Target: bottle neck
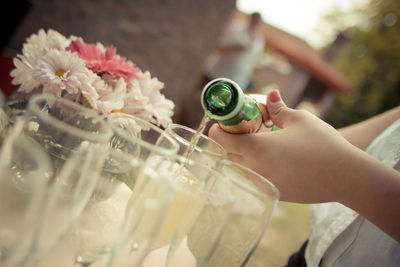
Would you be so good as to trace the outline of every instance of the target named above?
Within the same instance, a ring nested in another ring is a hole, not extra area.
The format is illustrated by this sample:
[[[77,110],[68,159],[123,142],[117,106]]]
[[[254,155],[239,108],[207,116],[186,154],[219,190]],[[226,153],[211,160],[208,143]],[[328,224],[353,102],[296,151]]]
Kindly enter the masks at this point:
[[[238,85],[234,82],[228,79],[223,78],[219,78],[210,82],[204,87],[201,98],[201,101],[203,108],[208,116],[219,121],[222,120],[227,120],[235,116],[239,113],[243,104],[243,92]]]

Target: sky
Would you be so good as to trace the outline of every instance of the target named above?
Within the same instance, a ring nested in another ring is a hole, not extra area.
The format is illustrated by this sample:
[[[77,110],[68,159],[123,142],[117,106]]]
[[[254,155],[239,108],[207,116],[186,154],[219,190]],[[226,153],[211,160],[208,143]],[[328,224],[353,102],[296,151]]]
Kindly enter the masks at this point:
[[[341,10],[346,11],[353,9],[353,7],[362,5],[366,3],[366,0],[237,0],[237,5],[238,9],[244,12],[249,13],[257,11],[260,12],[265,22],[282,29],[303,39],[311,45],[317,48],[321,47],[331,40],[334,35],[334,29],[327,25],[326,24],[322,27],[321,21],[324,14],[329,13],[332,9],[337,8]],[[349,25],[355,21],[348,21]]]

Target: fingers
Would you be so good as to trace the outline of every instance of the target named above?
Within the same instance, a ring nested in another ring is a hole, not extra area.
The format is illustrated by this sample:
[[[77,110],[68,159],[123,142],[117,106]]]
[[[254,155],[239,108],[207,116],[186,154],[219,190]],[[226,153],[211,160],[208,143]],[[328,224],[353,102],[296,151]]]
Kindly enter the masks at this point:
[[[267,106],[265,104],[261,103],[258,102],[257,105],[260,110],[261,111],[264,122],[266,122],[270,121],[270,117],[268,113]]]
[[[281,98],[281,97],[278,90],[273,90],[268,94],[267,99],[267,109],[269,116],[270,120],[276,125],[281,128],[285,128],[285,124],[286,125],[291,122],[291,118],[294,114],[294,110],[288,108]]]
[[[239,155],[248,152],[249,146],[249,142],[248,140],[249,138],[247,134],[231,134],[224,131],[220,128],[218,124],[213,124],[209,130],[209,137],[211,138],[223,146],[227,152],[237,154]]]

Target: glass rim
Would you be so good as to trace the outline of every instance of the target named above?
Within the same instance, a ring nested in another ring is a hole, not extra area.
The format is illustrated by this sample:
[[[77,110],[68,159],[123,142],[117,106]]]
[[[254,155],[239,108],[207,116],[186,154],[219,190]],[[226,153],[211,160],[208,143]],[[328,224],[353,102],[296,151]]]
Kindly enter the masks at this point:
[[[130,136],[128,135],[119,127],[110,123],[112,130],[116,132],[128,141],[133,141],[146,148],[152,150],[161,150],[163,155],[173,155],[177,153],[179,149],[179,144],[165,131],[150,122],[136,116],[130,114],[124,113],[112,113],[107,116],[107,121],[111,122],[112,117],[121,116],[133,119],[145,124],[157,132],[162,136],[166,138],[171,145],[172,143],[172,148],[166,148],[155,145],[136,137]]]
[[[242,188],[243,188],[249,192],[258,196],[260,196],[265,199],[266,197],[270,200],[279,200],[280,198],[280,192],[276,186],[266,178],[258,173],[247,167],[243,165],[233,161],[225,159],[224,159],[219,162],[218,169],[218,171],[221,172],[224,165],[230,167],[228,166],[233,166],[240,169],[245,171],[258,178],[260,182],[264,184],[270,189],[271,189],[271,193],[267,192],[261,188],[260,187],[260,191],[254,189],[254,188],[234,177],[229,177],[230,182],[231,181]],[[258,188],[257,184],[256,187]]]
[[[203,133],[201,133],[200,138],[201,138],[205,139],[213,144],[217,147],[222,151],[222,153],[214,152],[210,150],[206,150],[196,145],[194,149],[202,153],[203,153],[214,156],[221,157],[225,157],[227,154],[226,150],[224,149],[222,145],[217,142],[213,139]],[[167,126],[166,130],[170,135],[184,143],[187,147],[190,143],[191,142],[187,140],[172,130],[178,128],[183,129],[190,132],[194,134],[196,133],[196,130],[192,128],[179,124],[175,123],[171,123]]]
[[[103,142],[107,142],[112,136],[112,130],[104,119],[97,113],[93,110],[87,108],[79,104],[66,99],[47,94],[39,94],[32,96],[28,103],[28,112],[30,112],[37,116],[42,120],[50,123],[51,126],[56,128],[64,132],[68,131],[75,135],[92,141]],[[48,114],[41,112],[41,109],[39,109],[40,103],[44,101],[48,101],[49,99],[63,104],[69,107],[71,107],[79,111],[84,111],[86,115],[90,118],[96,118],[98,122],[102,125],[105,132],[101,133],[94,134],[90,132],[80,129],[64,122]]]

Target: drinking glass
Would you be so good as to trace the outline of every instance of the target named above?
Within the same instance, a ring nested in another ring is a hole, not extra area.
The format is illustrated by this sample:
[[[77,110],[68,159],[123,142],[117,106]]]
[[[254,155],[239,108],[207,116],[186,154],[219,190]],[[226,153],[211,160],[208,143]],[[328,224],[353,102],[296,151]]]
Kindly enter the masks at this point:
[[[234,205],[220,239],[207,263],[207,266],[216,266],[220,267],[229,266],[244,266],[247,262],[256,248],[267,227],[274,209],[279,199],[279,192],[276,187],[265,178],[252,170],[237,163],[227,160],[222,160],[219,165],[219,170],[224,176],[229,178],[231,188],[236,198]],[[215,186],[225,186],[221,183],[216,183]]]
[[[118,234],[116,238],[108,261],[107,266],[128,266],[132,267],[141,266],[143,260],[151,248],[151,246],[159,233],[160,227],[163,223],[166,217],[167,208],[172,198],[172,191],[170,185],[165,178],[165,173],[162,173],[155,169],[148,166],[141,160],[137,158],[135,168],[141,168],[137,178],[139,182],[136,183],[126,206],[124,218]]]
[[[33,96],[29,101],[27,109],[23,117],[25,121],[24,134],[30,137],[40,144],[47,152],[50,156],[55,174],[62,169],[66,159],[75,151],[91,144],[107,145],[113,134],[111,127],[104,118],[100,116],[94,111],[71,101],[53,96],[42,94]],[[110,194],[115,187],[115,180],[109,179],[103,179],[103,194],[105,198]],[[99,186],[96,190],[100,190]],[[73,180],[68,181],[73,183]]]
[[[159,155],[166,156],[175,155],[180,147],[173,138],[163,130],[155,125],[138,117],[122,113],[115,113],[108,116],[108,120],[110,123],[114,133],[111,142],[111,147],[116,150],[123,151],[137,157],[144,162],[151,161],[151,157]],[[136,169],[136,174],[129,174],[129,180],[121,171],[118,161],[110,161],[109,166],[106,166],[106,170],[110,173],[120,174],[120,179],[131,188],[133,188],[135,183],[135,178],[141,170],[140,168]]]
[[[94,182],[101,169],[101,157],[91,151],[91,144],[76,151],[67,158],[66,162],[56,176],[51,167],[50,160],[45,150],[34,140],[24,135],[24,126],[26,121],[18,120],[3,146],[1,158],[2,168],[6,168],[10,171],[4,170],[2,178],[9,180],[9,184],[4,184],[0,189],[8,191],[1,196],[6,198],[1,203],[7,204],[2,209],[2,218],[7,218],[2,221],[4,233],[11,233],[15,230],[14,235],[19,241],[12,249],[13,253],[8,253],[2,266],[30,266],[41,260],[47,254],[60,242],[65,238],[94,190]],[[37,172],[32,172],[37,169]]]
[[[178,124],[169,124],[166,129],[166,132],[170,134],[178,143],[180,147],[179,148],[178,154],[185,157],[189,158],[194,161],[203,163],[211,167],[216,168],[219,161],[220,160],[226,157],[226,152],[224,148],[219,144],[212,139],[205,135],[191,128]]]
[[[153,261],[166,260],[167,252],[171,247],[170,260],[171,264],[177,259],[173,254],[177,255],[174,250],[185,245],[185,239],[189,232],[200,216],[206,219],[207,214],[202,212],[204,207],[208,201],[216,200],[212,205],[216,206],[218,197],[220,197],[221,203],[226,206],[229,201],[223,202],[224,196],[228,199],[233,194],[222,194],[218,196],[213,192],[209,192],[217,180],[222,180],[223,176],[212,168],[199,162],[193,161],[177,155],[174,156],[153,158],[148,164],[150,168],[164,174],[164,177],[172,187],[173,195],[172,199],[167,208],[166,214],[159,232],[152,245],[152,250],[146,258],[144,262],[144,266],[151,266]],[[216,217],[223,217],[229,210],[220,210]],[[207,253],[203,252],[198,254],[198,261],[201,262]],[[209,248],[212,248],[213,238],[210,238]],[[142,183],[138,177],[137,184]],[[217,213],[217,207],[213,210]]]
[[[171,196],[171,192],[165,182],[150,183],[149,180],[161,179],[156,171],[146,169],[145,163],[140,159],[124,152],[109,148],[105,152],[107,160],[111,159],[119,163],[126,176],[135,176],[138,169],[142,169],[141,178],[143,182],[139,187],[135,187],[133,192],[123,181],[106,200],[102,195],[99,196],[95,193],[103,190],[95,190],[88,204],[76,223],[75,230],[72,237],[76,251],[75,262],[77,266],[89,266],[95,263],[123,266],[128,258],[130,266],[136,266],[144,255],[154,234],[162,220],[165,208]],[[103,186],[100,179],[98,185]]]
[[[97,186],[101,180],[100,174],[102,170],[106,157],[105,151],[107,147],[97,144],[88,144],[87,146],[80,148],[72,153],[66,160],[61,169],[55,173],[56,176],[49,180],[50,184],[47,202],[42,217],[41,228],[43,231],[42,243],[47,245],[48,249],[44,251],[37,261],[37,266],[71,266],[72,260],[69,265],[62,265],[68,263],[73,254],[72,246],[64,246],[68,242],[68,238],[73,231],[77,221],[82,215],[85,208],[99,192]],[[57,255],[57,261],[52,263],[52,254]]]
[[[113,113],[108,116],[108,121],[111,123],[114,134],[113,139],[115,147],[130,154],[137,155],[140,159],[145,160],[152,154],[156,153],[164,155],[173,155],[177,153],[179,147],[175,140],[159,127],[145,120],[135,116],[123,113]]]
[[[123,215],[126,204],[131,194],[131,190],[122,182],[118,181],[114,181],[114,177],[109,175],[105,175],[104,167],[109,164],[112,151],[108,147],[100,153],[106,158],[105,163],[102,167],[100,177],[96,183],[94,191],[83,211],[75,222],[73,231],[70,236],[70,242],[72,245],[75,255],[74,257],[76,266],[89,266],[94,263],[105,257],[110,251],[119,227],[123,219]],[[129,175],[129,170],[131,166],[130,159],[123,159],[122,154],[118,154],[111,157],[118,159],[121,170],[125,175]]]
[[[48,157],[41,147],[25,138],[10,138],[4,142],[2,148],[0,158],[0,255],[0,266],[23,266],[23,264],[37,255],[36,247],[32,244],[35,237],[35,230],[33,226],[37,225],[39,219],[36,215],[40,210],[44,196],[48,174],[52,172],[50,161]]]
[[[191,227],[187,234],[182,240],[178,240],[170,244],[168,251],[166,265],[167,267],[184,266],[190,267],[191,266],[196,267],[205,266],[217,244],[225,227],[227,221],[229,217],[236,198],[232,191],[230,186],[225,186],[230,181],[226,181],[227,177],[218,174],[214,185],[211,189],[200,192],[202,198],[205,198],[205,202],[200,213]],[[224,186],[217,186],[218,182],[224,184]]]
[[[25,134],[31,137],[44,147],[51,157],[54,169],[57,170],[62,167],[66,158],[75,150],[90,143],[103,144],[107,144],[112,136],[112,129],[105,120],[94,111],[71,101],[53,96],[42,94],[33,96],[29,101],[24,117],[27,121],[25,130]]]

